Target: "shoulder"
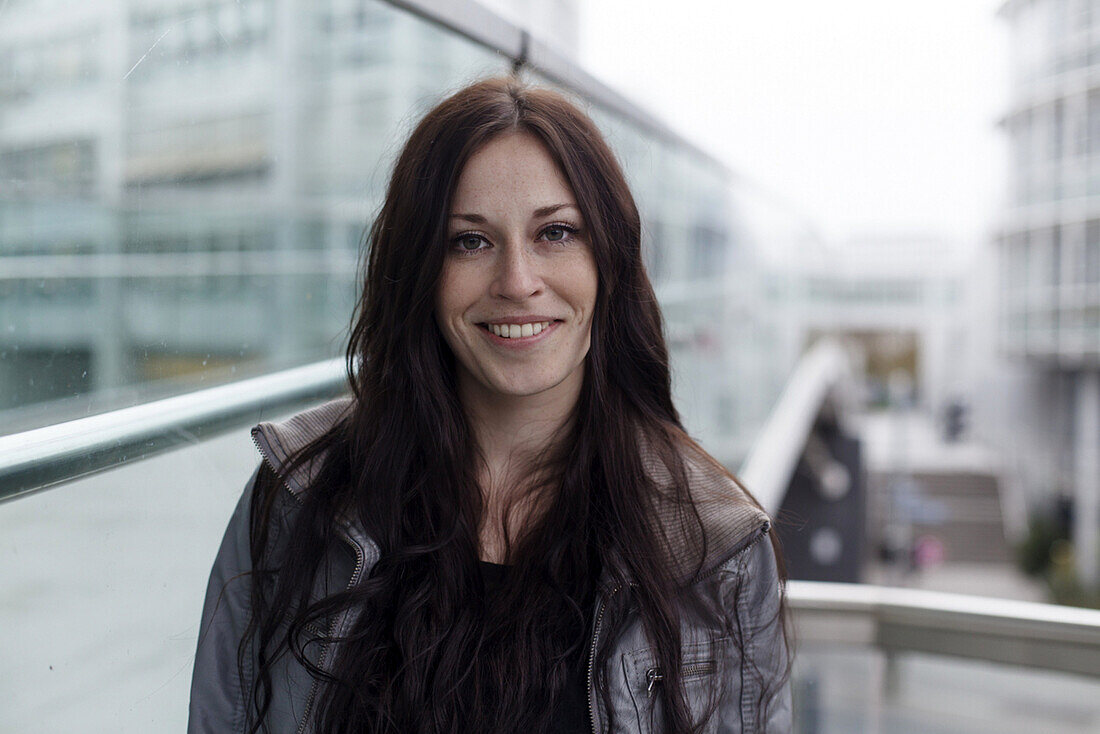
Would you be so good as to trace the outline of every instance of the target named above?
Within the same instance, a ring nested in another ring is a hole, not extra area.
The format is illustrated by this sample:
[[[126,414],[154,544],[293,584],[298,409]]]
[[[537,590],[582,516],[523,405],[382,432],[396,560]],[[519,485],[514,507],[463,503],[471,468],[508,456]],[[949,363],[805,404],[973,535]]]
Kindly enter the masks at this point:
[[[253,439],[267,466],[277,473],[283,473],[297,453],[329,432],[352,412],[354,402],[352,398],[346,397],[321,404],[281,421],[262,421],[252,429]],[[318,454],[295,468],[285,478],[292,493],[298,495],[308,487],[313,475],[320,467],[324,454]]]
[[[658,495],[654,504],[655,521],[668,549],[675,577],[684,583],[688,583],[721,567],[770,530],[772,521],[749,491],[733,474],[694,442],[688,439],[678,449],[676,453],[686,491],[677,491],[676,468],[663,461],[647,441],[643,445],[643,455],[647,470],[657,489]]]

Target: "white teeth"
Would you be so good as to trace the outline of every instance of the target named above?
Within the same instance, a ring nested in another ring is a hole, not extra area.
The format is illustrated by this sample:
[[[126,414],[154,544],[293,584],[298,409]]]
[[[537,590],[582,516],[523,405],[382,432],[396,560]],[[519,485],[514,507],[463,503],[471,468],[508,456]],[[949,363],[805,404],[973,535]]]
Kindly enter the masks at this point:
[[[494,334],[503,338],[515,338],[526,337],[536,335],[548,327],[551,322],[536,322],[521,325],[515,324],[488,324],[489,330]]]

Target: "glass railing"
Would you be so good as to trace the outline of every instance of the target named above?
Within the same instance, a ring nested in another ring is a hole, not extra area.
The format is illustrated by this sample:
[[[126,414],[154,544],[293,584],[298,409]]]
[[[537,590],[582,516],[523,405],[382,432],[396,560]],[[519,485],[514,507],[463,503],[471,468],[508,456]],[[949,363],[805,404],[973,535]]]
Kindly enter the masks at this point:
[[[132,462],[0,505],[0,677],[0,734],[40,732],[120,733],[181,732],[185,729],[191,671],[206,579],[227,520],[259,458],[244,428],[215,438],[192,442],[142,461]]]
[[[273,419],[343,390],[343,365],[338,359],[0,439],[0,495],[19,500],[0,505],[0,659],[19,662],[0,671],[0,699],[6,701],[0,734],[30,731],[171,731],[183,728],[203,588],[224,524],[259,458],[244,426],[262,418]],[[1100,611],[882,587],[791,581],[788,586],[797,651],[792,677],[797,732],[1094,732],[1100,708]],[[846,374],[835,346],[822,342],[801,361],[741,474],[771,507],[782,502],[782,483],[798,453],[779,450],[806,432],[828,389]]]
[[[58,13],[52,0],[6,3],[0,41],[0,304],[0,436],[338,356],[354,304],[361,239],[381,200],[392,159],[416,115],[468,80],[521,68],[525,77],[564,89],[588,107],[624,164],[644,219],[644,253],[658,287],[678,291],[702,274],[740,293],[753,230],[738,218],[743,189],[719,162],[554,50],[552,39],[529,33],[473,1],[213,0],[200,6],[181,0],[119,0],[82,6],[80,14]],[[712,449],[734,464],[764,417],[736,355],[753,354],[766,360],[766,373],[785,375],[794,358],[752,338],[768,331],[764,312],[738,313],[741,330],[719,329],[730,312],[725,300],[710,300],[669,310],[670,326],[684,337],[673,346],[683,414]],[[688,383],[702,375],[713,377],[702,394]],[[51,110],[62,101],[65,126]]]
[[[1001,734],[1009,732],[1056,734],[1083,734],[1100,730],[1100,611],[1024,602],[893,588],[791,581],[788,590],[798,642],[793,682],[797,734],[846,734],[850,732],[879,732],[891,734]]]
[[[411,110],[474,77],[506,72],[519,46],[519,31],[482,21],[475,37],[381,0],[352,3],[296,0],[213,0],[209,2],[122,0],[82,5],[79,12],[59,12],[53,0],[7,2],[0,34],[0,314],[0,434],[11,433],[339,356],[354,304],[361,238],[380,199],[397,141],[406,133]],[[473,7],[462,15],[471,22],[482,20]]]
[[[333,397],[347,390],[343,360],[335,359],[264,376],[6,436],[0,436],[0,502],[18,497],[155,456],[180,444],[196,444],[205,438],[315,401],[322,397]]]
[[[0,673],[0,733],[183,731],[203,587],[224,525],[259,456],[242,428],[0,505],[0,629],[0,658],[8,662]],[[788,590],[797,644],[793,680],[796,732],[823,734],[859,732],[907,733],[1038,732],[1057,734],[1094,732],[1100,719],[1100,611],[866,586],[790,582]]]

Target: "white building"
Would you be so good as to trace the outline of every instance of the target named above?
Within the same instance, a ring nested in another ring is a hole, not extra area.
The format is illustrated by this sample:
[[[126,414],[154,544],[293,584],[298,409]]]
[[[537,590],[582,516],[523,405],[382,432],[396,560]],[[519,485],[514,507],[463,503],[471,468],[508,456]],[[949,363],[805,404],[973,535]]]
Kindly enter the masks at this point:
[[[973,280],[981,255],[976,249],[928,236],[888,234],[829,244],[807,240],[800,253],[773,253],[768,264],[764,297],[781,316],[785,340],[800,350],[824,333],[845,337],[864,361],[870,405],[886,405],[888,379],[902,376],[910,382],[912,406],[937,416],[951,401],[961,399],[980,409],[975,393],[982,372],[988,368],[988,349],[982,345],[981,333],[993,330],[988,318],[973,302],[977,295]]]
[[[1012,365],[1003,418],[1005,455],[1013,460],[1009,472],[1033,498],[1061,494],[1074,499],[1074,535],[1076,560],[1081,579],[1095,588],[1100,582],[1100,550],[1097,542],[1100,495],[1100,100],[1100,6],[1089,0],[1009,0],[999,12],[1011,30],[1011,101],[1002,123],[1010,142],[1011,158],[1008,203],[999,237],[1001,289],[999,346]]]

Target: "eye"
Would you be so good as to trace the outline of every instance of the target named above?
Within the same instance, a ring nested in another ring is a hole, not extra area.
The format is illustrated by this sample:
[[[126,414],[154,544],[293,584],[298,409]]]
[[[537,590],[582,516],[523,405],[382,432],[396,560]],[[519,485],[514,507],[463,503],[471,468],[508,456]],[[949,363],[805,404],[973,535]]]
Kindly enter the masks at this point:
[[[576,233],[576,229],[570,226],[562,224],[554,224],[542,229],[542,235],[547,241],[554,242],[560,242],[567,241],[572,235]]]
[[[454,248],[461,254],[469,254],[477,252],[485,248],[481,247],[488,244],[482,236],[475,233],[464,233],[459,235],[452,240]]]

